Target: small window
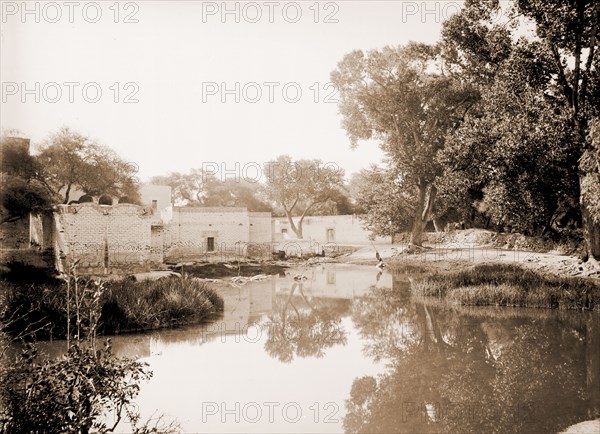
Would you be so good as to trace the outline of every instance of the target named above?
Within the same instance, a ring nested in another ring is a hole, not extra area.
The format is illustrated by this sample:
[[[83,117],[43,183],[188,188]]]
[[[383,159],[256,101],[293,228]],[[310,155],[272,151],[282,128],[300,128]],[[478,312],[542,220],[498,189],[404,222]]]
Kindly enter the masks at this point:
[[[281,228],[281,232],[282,234],[286,234],[288,233],[288,229],[286,228],[282,229]]]
[[[214,251],[215,247],[214,241],[214,237],[208,237],[207,240],[207,251],[211,252]]]

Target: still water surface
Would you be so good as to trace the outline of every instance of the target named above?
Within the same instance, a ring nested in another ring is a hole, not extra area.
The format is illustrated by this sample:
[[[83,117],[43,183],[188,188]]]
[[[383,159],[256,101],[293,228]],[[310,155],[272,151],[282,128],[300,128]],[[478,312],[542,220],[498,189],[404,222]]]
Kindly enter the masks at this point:
[[[600,417],[600,337],[598,313],[590,313],[523,309],[467,308],[447,305],[430,300],[417,300],[409,296],[410,275],[379,273],[375,267],[332,264],[298,270],[264,281],[219,289],[225,300],[225,313],[209,323],[200,326],[113,338],[113,348],[118,355],[135,357],[147,363],[155,376],[143,386],[136,402],[144,418],[161,414],[177,419],[184,432],[474,432],[557,432],[577,422]],[[307,280],[295,281],[293,274],[303,273]]]

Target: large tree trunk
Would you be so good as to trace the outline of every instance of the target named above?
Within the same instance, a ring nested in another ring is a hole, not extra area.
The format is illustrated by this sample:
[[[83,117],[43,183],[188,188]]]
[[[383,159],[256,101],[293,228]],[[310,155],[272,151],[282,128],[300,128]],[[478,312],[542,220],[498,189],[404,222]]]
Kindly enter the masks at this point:
[[[419,191],[418,193],[418,197],[413,224],[410,243],[417,246],[422,246],[423,237],[423,233],[425,226],[429,220],[430,215],[437,193],[437,189],[434,185],[429,185],[425,182],[421,180],[418,186]],[[429,197],[427,197],[428,188],[429,186]]]
[[[71,184],[69,183],[65,192],[65,198],[63,203],[68,205],[70,193],[71,188]]]
[[[296,231],[297,237],[299,239],[303,239],[303,233],[302,229],[303,221],[303,215],[299,220]]]
[[[600,260],[600,225],[595,223],[594,223],[589,211],[586,206],[585,201],[582,197],[581,204],[582,220],[584,236],[588,257],[596,260],[596,261]]]
[[[294,222],[291,213],[286,210],[286,215],[288,219],[290,226],[290,227],[295,234],[298,239],[302,239],[302,236],[301,225],[299,229]]]
[[[296,234],[298,239],[303,239],[302,224],[302,220],[300,220],[298,225],[296,229]]]
[[[434,203],[437,195],[437,188],[435,185],[431,185],[429,189],[429,195],[427,201],[427,205],[423,213],[422,217],[423,223],[423,227],[425,227],[428,222],[429,222]]]
[[[297,227],[294,230],[296,234],[298,239],[303,239],[303,230],[302,230],[304,218],[305,218],[309,211],[312,207],[321,202],[314,202],[308,206],[304,211],[300,217]]]
[[[425,206],[426,192],[426,185],[420,183],[419,188],[417,203],[414,217],[412,230],[410,243],[414,245],[420,246],[422,245],[423,231],[423,221],[422,217],[424,210]]]
[[[600,258],[600,212],[598,206],[600,199],[600,145],[599,141],[600,121],[595,121],[592,125],[592,130],[591,149],[586,150],[580,160],[580,174],[579,178],[580,192],[579,204],[581,212],[583,232],[587,252],[586,259],[589,259],[597,265]]]

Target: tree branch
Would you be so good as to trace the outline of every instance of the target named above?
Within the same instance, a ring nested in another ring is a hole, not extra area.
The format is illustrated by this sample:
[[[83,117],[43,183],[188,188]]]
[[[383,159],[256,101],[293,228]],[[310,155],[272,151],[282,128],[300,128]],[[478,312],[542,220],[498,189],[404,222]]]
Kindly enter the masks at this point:
[[[576,1],[577,9],[577,28],[576,33],[575,58],[573,88],[572,103],[576,115],[578,114],[579,102],[579,83],[581,72],[581,62],[582,38],[584,15],[584,1]]]
[[[589,50],[585,70],[582,77],[581,94],[581,107],[582,111],[585,108],[587,96],[587,87],[589,79],[589,73],[592,66],[593,60],[595,53],[597,32],[598,30],[600,15],[600,2],[596,1],[594,4],[594,10],[592,18],[592,26],[590,35]]]

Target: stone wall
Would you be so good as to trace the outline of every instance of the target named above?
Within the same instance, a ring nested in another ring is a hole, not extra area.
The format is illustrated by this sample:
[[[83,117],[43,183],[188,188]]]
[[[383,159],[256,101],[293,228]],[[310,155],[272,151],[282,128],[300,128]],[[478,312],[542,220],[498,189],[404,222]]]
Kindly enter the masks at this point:
[[[362,227],[362,223],[359,216],[353,215],[340,215],[336,216],[309,216],[304,218],[303,225],[303,240],[308,241],[322,245],[329,245],[333,244],[342,245],[364,245],[372,243],[369,238],[370,232]],[[295,235],[291,229],[287,218],[283,217],[273,218],[272,230],[274,242],[282,243],[288,243],[294,239]],[[391,243],[391,237],[376,237],[374,243]],[[282,234],[282,230],[287,230],[287,234]]]
[[[80,260],[78,268],[81,273],[97,274],[116,273],[135,271],[149,269],[156,262],[152,254],[151,225],[157,219],[145,208],[133,204],[101,205],[88,203],[73,205],[60,205],[55,215],[56,222],[55,233],[59,247],[67,261],[76,259]]]
[[[130,204],[99,205],[95,203],[70,205],[59,205],[53,217],[33,217],[12,226],[3,224],[0,239],[23,250],[42,253],[54,252],[55,266],[59,271],[66,271],[68,265],[75,259],[79,260],[78,270],[82,274],[121,274],[159,268],[165,263],[192,261],[230,261],[245,257],[257,259],[270,259],[273,252],[284,251],[287,256],[297,256],[325,251],[330,254],[341,246],[370,244],[369,234],[355,215],[306,217],[303,226],[304,239],[296,240],[286,218],[272,218],[270,213],[248,212],[246,208],[220,207],[174,207],[171,221],[165,225],[156,209]],[[377,238],[375,242],[391,242],[385,238]],[[287,234],[282,234],[282,229],[287,229]]]
[[[250,229],[249,236],[250,243],[272,243],[272,235],[271,212],[249,212]]]
[[[245,255],[245,249],[250,239],[250,221],[249,214],[246,208],[225,207],[174,207],[173,212],[173,217],[168,226],[168,239],[166,243],[168,249],[166,256],[169,262],[185,260],[233,260],[236,256]]]

